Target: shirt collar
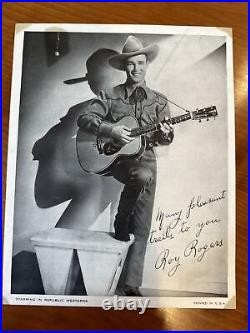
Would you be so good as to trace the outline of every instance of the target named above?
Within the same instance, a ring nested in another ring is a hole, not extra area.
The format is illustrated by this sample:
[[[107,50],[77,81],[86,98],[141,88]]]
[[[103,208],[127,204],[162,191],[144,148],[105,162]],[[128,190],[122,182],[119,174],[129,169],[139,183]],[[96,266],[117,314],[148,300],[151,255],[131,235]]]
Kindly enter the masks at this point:
[[[145,97],[147,100],[147,92],[148,88],[146,86],[146,82],[144,81],[139,85],[138,86],[131,88],[133,87],[129,87],[125,82],[124,87],[124,92],[125,96],[124,94],[125,99],[129,99],[129,97],[133,94],[135,90],[139,87],[143,89],[145,93]]]

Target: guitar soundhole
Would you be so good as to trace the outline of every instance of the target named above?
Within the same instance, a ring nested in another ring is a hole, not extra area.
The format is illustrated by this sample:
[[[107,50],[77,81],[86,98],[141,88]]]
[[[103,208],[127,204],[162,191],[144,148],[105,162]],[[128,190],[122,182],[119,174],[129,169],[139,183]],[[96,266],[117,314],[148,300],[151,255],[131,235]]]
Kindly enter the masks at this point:
[[[112,155],[117,153],[122,147],[123,146],[115,146],[110,143],[105,143],[103,147],[103,151],[105,155]]]

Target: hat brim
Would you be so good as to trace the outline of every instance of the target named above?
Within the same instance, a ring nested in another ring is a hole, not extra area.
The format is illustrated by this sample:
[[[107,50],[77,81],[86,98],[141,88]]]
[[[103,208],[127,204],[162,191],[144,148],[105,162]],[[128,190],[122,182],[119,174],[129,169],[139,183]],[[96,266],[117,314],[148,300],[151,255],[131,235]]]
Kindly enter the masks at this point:
[[[119,70],[124,71],[124,62],[127,58],[138,55],[143,54],[145,54],[148,62],[152,62],[156,57],[158,53],[159,49],[158,45],[151,45],[149,46],[134,52],[126,53],[119,54],[109,58],[109,64],[114,68]]]
[[[78,83],[86,81],[88,81],[88,76],[86,75],[87,76],[72,79],[66,80],[65,79],[64,83],[69,85]]]

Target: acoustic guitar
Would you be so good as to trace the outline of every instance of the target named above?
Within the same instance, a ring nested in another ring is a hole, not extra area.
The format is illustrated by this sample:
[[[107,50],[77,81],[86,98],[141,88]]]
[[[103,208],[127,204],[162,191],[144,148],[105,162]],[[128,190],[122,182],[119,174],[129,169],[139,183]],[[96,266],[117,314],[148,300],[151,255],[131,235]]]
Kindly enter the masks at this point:
[[[126,144],[122,145],[115,142],[110,138],[103,138],[99,140],[96,135],[80,128],[77,133],[76,140],[76,145],[78,160],[82,169],[88,173],[104,175],[109,173],[112,167],[120,158],[138,156],[142,155],[145,149],[145,141],[144,134],[151,133],[160,130],[161,124],[166,123],[173,125],[189,120],[198,120],[214,118],[218,115],[216,106],[212,106],[206,108],[200,109],[178,116],[163,120],[161,123],[154,123],[143,126],[139,126],[137,119],[132,116],[125,116],[115,123],[110,124],[113,126],[123,125],[131,129],[130,136],[135,139]]]

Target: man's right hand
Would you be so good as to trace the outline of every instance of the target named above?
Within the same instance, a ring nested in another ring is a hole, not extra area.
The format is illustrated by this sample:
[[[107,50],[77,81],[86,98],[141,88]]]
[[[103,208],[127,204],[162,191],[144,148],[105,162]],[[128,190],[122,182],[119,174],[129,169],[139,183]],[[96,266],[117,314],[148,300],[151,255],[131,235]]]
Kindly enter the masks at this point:
[[[111,132],[111,137],[115,140],[119,141],[124,144],[126,144],[132,141],[134,138],[130,136],[131,130],[125,126],[123,125],[117,125],[119,126],[114,126]]]

